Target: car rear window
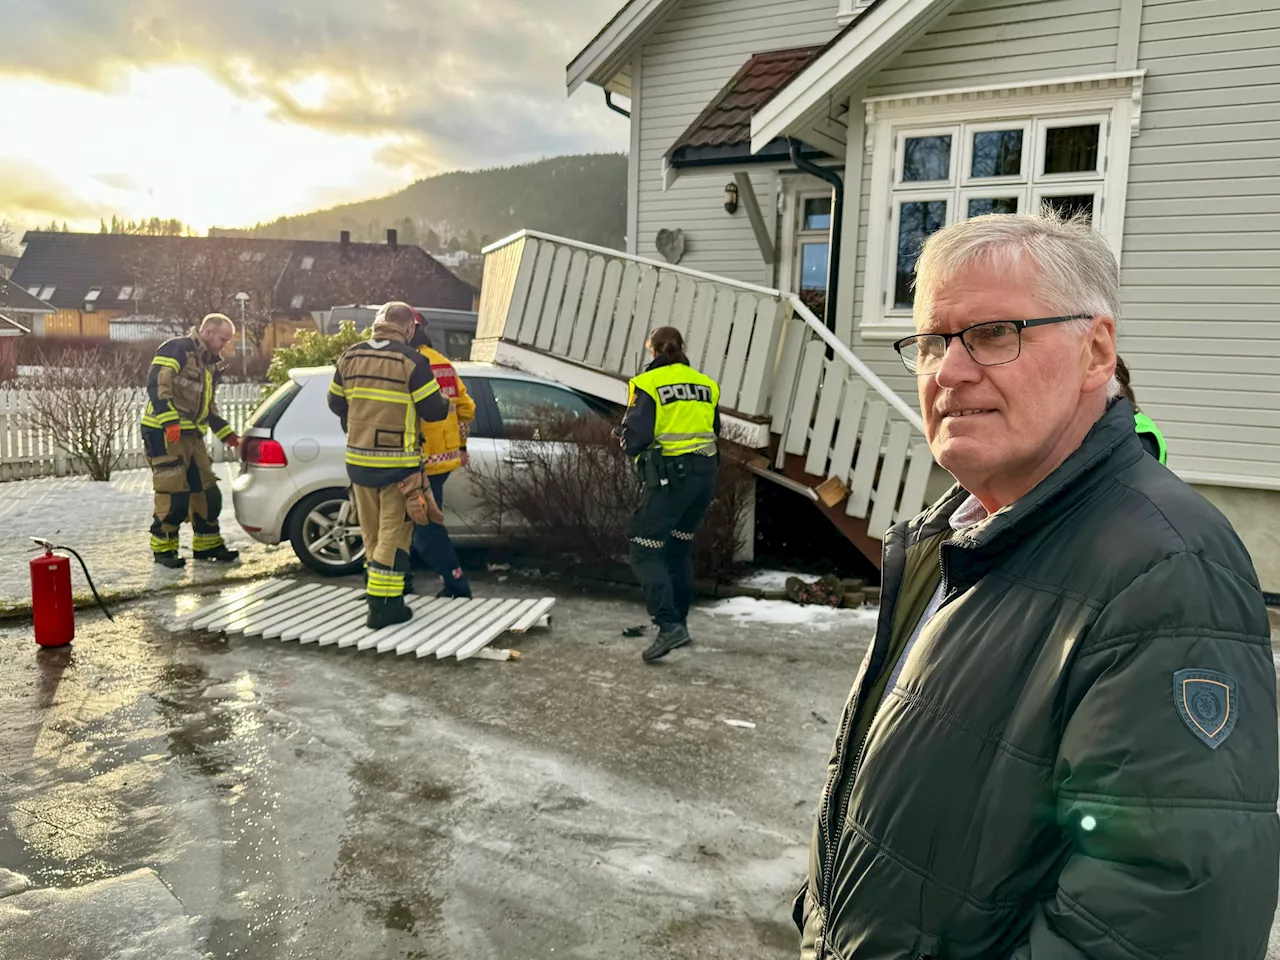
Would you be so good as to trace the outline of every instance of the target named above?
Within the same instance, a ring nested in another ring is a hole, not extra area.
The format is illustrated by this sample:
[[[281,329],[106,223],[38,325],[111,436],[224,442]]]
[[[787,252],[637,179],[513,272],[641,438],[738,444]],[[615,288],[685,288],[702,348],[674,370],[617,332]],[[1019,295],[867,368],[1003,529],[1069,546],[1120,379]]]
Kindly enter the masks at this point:
[[[264,403],[257,408],[248,421],[247,427],[274,428],[282,415],[292,401],[302,389],[300,384],[291,380],[270,395]]]

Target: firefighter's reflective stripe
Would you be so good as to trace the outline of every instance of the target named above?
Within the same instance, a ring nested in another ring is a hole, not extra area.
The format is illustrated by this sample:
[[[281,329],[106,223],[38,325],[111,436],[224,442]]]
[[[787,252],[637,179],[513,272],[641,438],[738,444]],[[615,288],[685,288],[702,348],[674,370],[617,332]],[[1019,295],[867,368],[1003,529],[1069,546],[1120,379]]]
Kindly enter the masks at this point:
[[[192,543],[192,549],[198,551],[211,550],[223,545],[224,541],[220,534],[193,534]]]
[[[179,546],[179,541],[178,537],[164,538],[153,535],[150,537],[151,549],[157,553],[173,552],[178,550]]]
[[[434,379],[411,394],[411,399],[415,404],[438,392],[440,388],[439,382]]]
[[[347,398],[347,393],[343,386],[335,381],[331,381],[329,389],[329,392],[341,398]]]
[[[217,439],[222,440],[234,432],[233,428],[229,423],[222,428],[214,433]]]
[[[207,421],[213,399],[214,391],[213,377],[212,370],[206,367],[204,373],[204,391],[198,421],[202,427]]]
[[[149,404],[147,409],[142,418],[142,424],[149,427],[162,428],[169,423],[178,421],[180,418],[176,410],[169,410],[157,415],[152,412]]]
[[[685,364],[669,364],[641,373],[630,381],[631,391],[640,390],[653,399],[655,406],[654,437],[664,456],[680,456],[690,454],[712,454],[716,452],[715,415],[721,390],[715,381]]]
[[[404,592],[405,578],[403,573],[390,571],[370,564],[367,568],[367,583],[366,592],[368,596],[387,598],[392,598],[402,596]]]
[[[421,456],[415,451],[409,453],[394,451],[381,452],[348,448],[345,457],[345,462],[351,465],[378,468],[399,468],[404,467],[415,468],[421,466]]]
[[[181,368],[179,361],[171,357],[156,355],[151,362],[154,365],[166,366],[172,369],[176,372],[180,372]]]
[[[406,392],[367,387],[346,387],[345,396],[349,399],[361,399],[400,404],[410,404],[410,397]]]

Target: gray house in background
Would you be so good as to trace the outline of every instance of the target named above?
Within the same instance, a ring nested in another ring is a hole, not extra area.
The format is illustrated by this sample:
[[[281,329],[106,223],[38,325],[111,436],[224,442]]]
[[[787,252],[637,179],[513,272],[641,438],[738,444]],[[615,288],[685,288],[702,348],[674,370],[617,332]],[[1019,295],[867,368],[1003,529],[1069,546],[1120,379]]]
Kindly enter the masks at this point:
[[[1043,204],[1089,212],[1120,258],[1126,309],[1119,340],[1140,402],[1170,440],[1170,467],[1226,512],[1249,547],[1268,591],[1280,593],[1280,80],[1280,0],[871,0],[631,0],[567,68],[569,90],[591,83],[630,101],[631,161],[628,188],[628,253],[795,294],[822,316],[831,279],[837,279],[830,319],[839,338],[901,397],[915,404],[915,385],[895,359],[889,344],[912,329],[909,277],[920,240],[946,223],[982,213],[1032,210]]]

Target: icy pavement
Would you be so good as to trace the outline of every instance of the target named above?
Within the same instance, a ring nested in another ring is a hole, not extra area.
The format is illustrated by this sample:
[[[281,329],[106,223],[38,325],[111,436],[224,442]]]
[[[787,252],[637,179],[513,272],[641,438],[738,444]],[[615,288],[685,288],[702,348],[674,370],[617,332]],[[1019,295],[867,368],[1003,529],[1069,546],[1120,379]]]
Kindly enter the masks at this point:
[[[138,960],[149,958],[168,960],[201,960],[205,955],[197,950],[190,923],[181,904],[152,870],[142,869],[126,875],[71,889],[38,889],[0,899],[0,956],[33,960]]]
[[[880,608],[873,606],[852,609],[836,608],[820,605],[803,605],[781,600],[759,600],[748,598],[730,598],[708,606],[705,611],[714,616],[730,617],[742,623],[765,624],[788,628],[789,634],[815,630],[824,632],[839,629],[862,629],[875,626]]]
[[[270,642],[167,633],[159,623],[195,600],[191,592],[155,597],[123,606],[114,625],[89,612],[71,649],[38,651],[24,630],[0,629],[0,867],[26,875],[35,887],[87,891],[63,931],[114,936],[94,905],[106,880],[150,869],[178,900],[202,956],[241,960],[371,960],[607,957],[611,960],[794,958],[798,943],[789,904],[805,868],[812,819],[840,709],[870,634],[868,627],[779,639],[773,627],[692,611],[693,645],[652,666],[639,659],[648,638],[623,639],[620,630],[644,614],[637,593],[607,596],[560,585],[553,628],[519,638],[522,659],[508,663],[424,661]],[[132,927],[139,936],[176,931],[173,901],[158,897]],[[549,585],[479,576],[477,595],[542,596]],[[0,957],[44,955],[1,941]],[[129,957],[187,957],[158,947]]]
[[[28,537],[37,535],[80,551],[98,588],[104,596],[134,596],[180,584],[201,584],[269,575],[296,565],[296,559],[288,545],[269,548],[251,539],[236,523],[231,505],[230,464],[216,465],[224,497],[221,525],[225,541],[243,554],[239,565],[197,564],[189,559],[185,570],[169,570],[154,564],[148,543],[153,504],[150,470],[117,471],[109,482],[95,482],[83,477],[43,478],[0,483],[0,614],[28,608],[30,600],[30,576],[28,562],[38,552]],[[72,584],[77,598],[92,598],[78,563],[72,560]],[[190,527],[185,524],[182,532],[183,554],[189,557]]]

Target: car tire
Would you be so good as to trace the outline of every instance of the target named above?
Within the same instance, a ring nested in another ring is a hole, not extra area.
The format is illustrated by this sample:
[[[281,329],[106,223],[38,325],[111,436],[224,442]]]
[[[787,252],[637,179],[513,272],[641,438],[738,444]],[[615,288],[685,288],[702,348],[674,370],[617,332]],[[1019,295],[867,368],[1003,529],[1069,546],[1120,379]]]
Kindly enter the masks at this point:
[[[291,511],[285,525],[285,532],[299,560],[309,569],[325,576],[345,576],[358,573],[364,569],[364,546],[356,525],[345,525],[346,532],[317,546],[341,519],[341,511],[348,506],[347,490],[343,489],[325,489],[308,494]]]

